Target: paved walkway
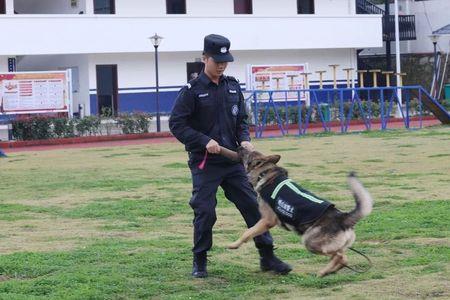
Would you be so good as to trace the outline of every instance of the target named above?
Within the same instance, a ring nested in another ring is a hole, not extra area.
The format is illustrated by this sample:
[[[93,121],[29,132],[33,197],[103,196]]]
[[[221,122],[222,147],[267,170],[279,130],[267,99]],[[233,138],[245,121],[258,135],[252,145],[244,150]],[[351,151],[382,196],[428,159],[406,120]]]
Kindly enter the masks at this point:
[[[54,150],[63,149],[89,148],[100,147],[124,146],[133,145],[140,145],[160,143],[173,143],[178,141],[173,137],[165,137],[163,138],[156,138],[142,139],[118,141],[113,141],[97,142],[73,144],[54,145],[42,146],[37,146],[2,149],[6,154],[15,152],[36,151]],[[262,137],[278,137],[282,136],[280,129],[274,130],[265,130]],[[404,124],[402,120],[391,120],[388,124],[388,129],[400,128],[404,128]],[[362,131],[366,129],[364,124],[357,124],[355,125],[350,125],[348,129],[349,132]],[[422,126],[424,127],[442,124],[436,119],[428,119],[423,121]],[[323,132],[323,126],[310,126],[307,131],[307,133],[316,133]],[[410,123],[410,128],[419,128],[419,121],[414,121]],[[331,126],[331,132],[341,132],[340,126]],[[287,132],[291,135],[298,135],[298,129],[293,128]],[[372,123],[372,130],[379,130],[381,125],[378,123]],[[253,132],[251,136],[255,136]]]

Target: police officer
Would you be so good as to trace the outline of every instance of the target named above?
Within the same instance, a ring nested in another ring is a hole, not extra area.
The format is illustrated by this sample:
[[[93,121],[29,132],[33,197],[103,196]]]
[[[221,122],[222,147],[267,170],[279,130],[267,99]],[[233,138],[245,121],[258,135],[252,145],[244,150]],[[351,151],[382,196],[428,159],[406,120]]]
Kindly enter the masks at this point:
[[[232,77],[223,75],[228,63],[234,60],[229,50],[230,42],[227,38],[214,34],[205,36],[203,54],[204,70],[194,79],[181,89],[178,95],[169,120],[170,129],[173,134],[185,147],[189,154],[188,164],[192,175],[193,189],[190,205],[194,211],[194,230],[193,267],[192,276],[198,278],[207,277],[207,251],[212,247],[212,229],[216,219],[215,207],[217,203],[216,196],[217,189],[221,185],[227,199],[234,203],[242,215],[248,227],[253,226],[260,218],[255,193],[247,178],[243,165],[229,160],[219,154],[221,146],[235,151],[239,145],[253,150],[250,140],[243,96],[238,81]],[[292,268],[274,255],[272,238],[268,232],[255,238],[254,242],[260,253],[260,266],[263,271],[273,271],[280,274],[287,274]]]

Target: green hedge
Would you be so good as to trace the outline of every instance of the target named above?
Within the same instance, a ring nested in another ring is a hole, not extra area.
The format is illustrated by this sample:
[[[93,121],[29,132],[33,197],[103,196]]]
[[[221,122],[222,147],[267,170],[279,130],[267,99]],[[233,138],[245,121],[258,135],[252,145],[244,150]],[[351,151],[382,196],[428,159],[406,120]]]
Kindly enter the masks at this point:
[[[111,131],[110,124],[116,124],[124,134],[139,133],[145,133],[149,131],[149,127],[152,116],[144,113],[136,113],[132,114],[124,114],[114,118],[105,116],[98,117],[96,116],[89,116],[79,119],[73,119],[56,117],[40,116],[36,116],[25,119],[16,120],[12,122],[12,133],[15,140],[34,140],[71,137],[91,135],[102,135],[102,120],[110,120],[103,126],[109,136]]]

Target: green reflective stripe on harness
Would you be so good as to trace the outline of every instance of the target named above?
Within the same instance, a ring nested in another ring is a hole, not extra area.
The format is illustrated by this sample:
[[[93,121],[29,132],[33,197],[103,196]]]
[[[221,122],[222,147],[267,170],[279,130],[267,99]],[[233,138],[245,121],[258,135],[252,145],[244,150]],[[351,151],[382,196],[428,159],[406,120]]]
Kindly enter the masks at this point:
[[[316,203],[323,203],[323,200],[318,199],[313,196],[308,194],[301,191],[293,184],[291,179],[286,179],[279,183],[274,190],[271,196],[272,199],[276,199],[277,196],[282,187],[285,185],[287,186],[296,193],[309,200]]]

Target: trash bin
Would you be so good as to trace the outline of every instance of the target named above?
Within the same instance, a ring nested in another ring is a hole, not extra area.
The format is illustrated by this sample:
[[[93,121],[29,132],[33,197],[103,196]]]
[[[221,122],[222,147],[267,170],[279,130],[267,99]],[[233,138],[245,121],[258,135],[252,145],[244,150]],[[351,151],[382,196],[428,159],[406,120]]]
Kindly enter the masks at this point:
[[[445,99],[449,100],[450,102],[450,83],[449,83],[445,85]]]
[[[330,108],[328,104],[323,103],[321,104],[320,105],[320,109],[322,113],[323,119],[326,122],[330,121],[331,117]]]

